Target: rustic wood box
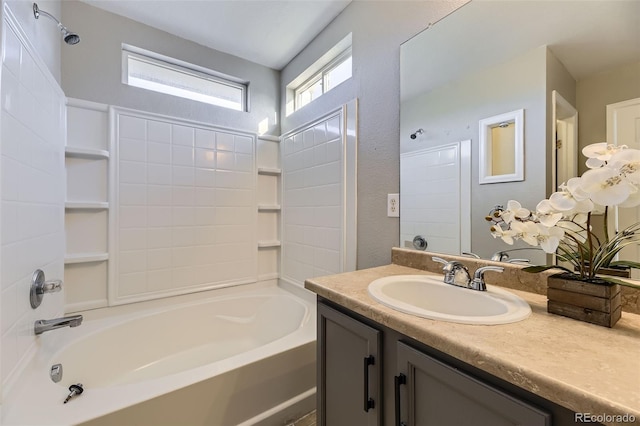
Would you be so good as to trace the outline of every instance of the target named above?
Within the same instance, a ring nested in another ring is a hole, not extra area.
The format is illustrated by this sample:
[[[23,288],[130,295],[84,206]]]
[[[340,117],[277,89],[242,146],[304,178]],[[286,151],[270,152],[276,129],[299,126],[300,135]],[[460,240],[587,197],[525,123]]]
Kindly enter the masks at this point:
[[[548,280],[548,288],[547,292],[548,300],[547,308],[548,312],[599,325],[611,328],[621,317],[621,294],[619,285],[605,282],[593,283],[560,276],[551,276]]]

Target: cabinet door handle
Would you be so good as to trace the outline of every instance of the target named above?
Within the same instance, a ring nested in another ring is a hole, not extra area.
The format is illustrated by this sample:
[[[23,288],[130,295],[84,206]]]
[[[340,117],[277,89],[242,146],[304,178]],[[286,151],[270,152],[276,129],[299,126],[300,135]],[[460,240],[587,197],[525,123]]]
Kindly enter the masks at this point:
[[[374,408],[375,404],[373,399],[369,397],[369,366],[375,364],[375,358],[371,355],[364,358],[364,376],[363,405],[364,411],[367,412],[371,409]]]
[[[403,374],[401,372],[399,376],[394,376],[395,398],[395,426],[405,426],[405,423],[401,421],[401,403],[400,390],[400,386],[406,384],[406,376]]]

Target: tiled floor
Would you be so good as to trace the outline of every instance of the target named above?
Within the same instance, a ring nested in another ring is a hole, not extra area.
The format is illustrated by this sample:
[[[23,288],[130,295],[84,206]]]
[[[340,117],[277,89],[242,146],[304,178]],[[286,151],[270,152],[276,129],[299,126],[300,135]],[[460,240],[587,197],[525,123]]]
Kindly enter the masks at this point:
[[[315,426],[317,425],[316,420],[316,411],[312,411],[312,412],[307,414],[296,421],[295,420],[294,426]]]

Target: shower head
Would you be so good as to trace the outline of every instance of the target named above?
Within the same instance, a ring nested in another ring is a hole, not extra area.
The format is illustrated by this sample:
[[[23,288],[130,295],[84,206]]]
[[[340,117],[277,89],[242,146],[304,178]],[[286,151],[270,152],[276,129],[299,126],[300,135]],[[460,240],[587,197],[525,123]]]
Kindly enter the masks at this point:
[[[57,19],[52,15],[47,12],[42,10],[38,7],[37,3],[33,3],[33,13],[35,18],[38,19],[41,15],[47,17],[55,22],[62,33],[63,38],[64,42],[70,45],[74,45],[80,42],[80,38],[77,34],[70,31]]]
[[[414,140],[416,139],[418,135],[420,135],[424,133],[424,130],[421,128],[415,132],[410,135],[410,138]]]

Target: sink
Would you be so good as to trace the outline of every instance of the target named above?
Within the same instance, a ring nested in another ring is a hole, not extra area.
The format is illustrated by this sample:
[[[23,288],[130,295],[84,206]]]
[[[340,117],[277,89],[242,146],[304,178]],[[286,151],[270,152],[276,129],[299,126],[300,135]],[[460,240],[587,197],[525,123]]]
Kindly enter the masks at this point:
[[[368,288],[370,295],[380,303],[398,311],[430,319],[467,324],[489,325],[510,323],[520,321],[527,318],[531,313],[531,308],[523,299],[501,288],[487,285],[487,291],[478,291],[455,286],[443,283],[442,277],[435,277],[424,275],[400,275],[381,278],[371,282]]]

